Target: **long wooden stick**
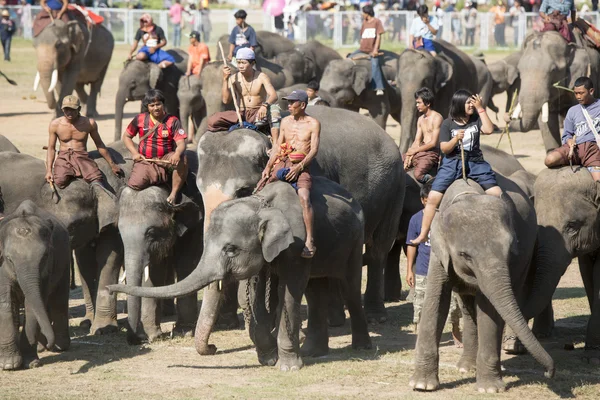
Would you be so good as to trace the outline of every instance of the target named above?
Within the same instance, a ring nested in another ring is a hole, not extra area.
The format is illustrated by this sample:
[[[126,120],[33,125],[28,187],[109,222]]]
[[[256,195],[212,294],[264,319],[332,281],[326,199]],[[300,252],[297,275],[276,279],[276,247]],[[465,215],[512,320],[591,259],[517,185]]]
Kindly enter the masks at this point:
[[[461,157],[462,169],[462,176],[464,181],[467,182],[467,179],[465,167],[465,161],[464,146],[463,139],[461,139],[460,142]]]
[[[235,109],[237,114],[240,127],[243,128],[243,122],[237,101],[234,88],[233,86],[233,82],[231,80],[231,75],[228,79],[228,81]],[[224,51],[221,43],[219,41],[218,43],[219,47],[223,60],[224,67],[225,66],[227,66],[227,60],[224,54]]]
[[[514,151],[510,134],[509,126],[509,122],[505,126],[504,130],[502,132],[498,142],[496,148],[498,148],[503,137],[505,133],[506,134],[508,138],[511,150],[512,155],[514,156]],[[518,97],[518,89],[516,89],[512,97],[508,114],[511,115],[514,111],[516,100]]]

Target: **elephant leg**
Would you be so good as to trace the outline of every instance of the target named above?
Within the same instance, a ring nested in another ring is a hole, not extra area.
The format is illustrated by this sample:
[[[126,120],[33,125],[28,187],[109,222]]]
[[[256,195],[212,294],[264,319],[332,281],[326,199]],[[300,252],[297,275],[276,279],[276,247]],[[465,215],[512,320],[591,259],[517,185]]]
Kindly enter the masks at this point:
[[[19,368],[23,365],[23,360],[19,348],[19,308],[14,305],[10,293],[2,293],[0,296],[0,369],[5,370],[14,370]]]
[[[237,314],[238,307],[237,296],[239,282],[235,281],[231,281],[222,287],[222,301],[220,311],[215,328],[225,330],[239,329],[240,323]]]
[[[49,305],[48,303],[49,318],[52,323],[55,336],[55,347],[51,350],[61,352],[69,349],[70,345],[69,322],[69,287],[68,289],[69,283],[65,276],[59,283],[52,294],[48,297]],[[68,270],[64,272],[68,274]]]
[[[418,326],[418,334],[416,346],[415,371],[408,384],[414,389],[431,391],[439,388],[439,345],[446,320],[449,312],[452,287],[447,273],[437,256],[432,251],[428,271],[426,292],[420,322]]]
[[[247,324],[250,337],[256,347],[258,359],[261,365],[274,366],[278,360],[278,345],[276,340],[272,333],[275,326],[277,315],[281,315],[281,304],[277,304],[279,312],[276,312],[275,305],[272,300],[279,297],[276,293],[279,289],[279,285],[274,282],[274,275],[264,267],[258,275],[246,281],[245,292],[246,301],[248,307],[245,313],[245,319]]]
[[[344,325],[346,317],[344,309],[344,303],[342,283],[337,279],[328,279],[327,301],[328,319],[328,325],[332,327],[338,327]]]
[[[387,250],[383,250],[381,244],[367,244],[365,256],[368,261],[367,277],[367,285],[364,297],[364,306],[368,321],[373,323],[384,323],[387,319],[387,312],[384,305],[384,269],[386,261]]]
[[[558,123],[558,114],[550,110],[547,123],[543,122],[541,114],[538,118],[538,122],[544,144],[546,151],[559,147],[561,143],[560,127]]]
[[[97,274],[98,266],[96,260],[95,246],[91,243],[89,243],[75,250],[75,255],[81,279],[81,282],[86,311],[84,318],[80,323],[80,326],[86,329],[90,329],[94,320],[94,313],[96,305],[96,298],[98,290]]]
[[[479,291],[476,296],[477,312],[478,344],[476,375],[476,385],[479,392],[495,393],[500,392],[505,390],[505,385],[501,376],[500,360],[502,333],[503,332],[504,322],[496,310],[486,297]]]
[[[70,263],[70,289],[72,290],[76,289],[76,277],[75,264],[73,252],[71,252]]]
[[[344,286],[343,291],[345,297],[345,301],[351,318],[352,340],[352,347],[355,349],[370,349],[372,345],[369,333],[365,314],[362,306],[361,295],[362,265],[362,243],[357,243],[353,253],[349,259],[346,276],[346,281],[342,282]]]
[[[176,310],[175,299],[161,299],[161,306],[163,314],[163,317],[173,316],[176,315]],[[175,283],[175,270],[167,270],[166,285],[170,285]]]
[[[99,76],[95,81],[90,84],[90,93],[86,101],[86,117],[97,117],[99,114],[97,110],[97,97],[101,90],[101,87],[103,83],[106,72],[108,68],[108,63]]]
[[[308,356],[313,357],[323,356],[329,353],[328,340],[327,308],[328,298],[327,293],[329,284],[327,278],[317,278],[309,280],[305,294],[308,305],[308,327],[305,340],[301,349],[301,355],[304,357]]]
[[[77,78],[79,74],[80,70],[80,64],[75,64],[73,65],[69,65],[65,70],[59,77],[60,87],[58,83],[56,87],[59,96],[57,104],[57,108],[60,107],[65,96],[72,94],[75,89]],[[63,111],[59,109],[58,112],[60,116]]]
[[[550,337],[554,328],[554,316],[552,302],[550,302],[546,308],[537,316],[534,319],[532,330],[537,338],[546,338]]]
[[[600,364],[600,257],[596,257],[593,264],[587,264],[582,267],[580,261],[580,268],[586,291],[591,293],[591,299],[588,294],[588,300],[590,301],[591,313],[587,326],[585,346],[583,361],[592,364],[596,365]]]
[[[478,351],[477,317],[477,315],[475,304],[475,296],[469,295],[460,295],[463,304],[462,308],[463,322],[463,331],[462,335],[463,341],[463,353],[457,365],[457,367],[460,373],[466,373],[472,370],[475,370]]]
[[[80,100],[81,105],[82,104],[87,104],[88,100],[88,95],[86,91],[85,90],[85,84],[77,82],[75,86],[75,90]],[[90,117],[94,117],[87,114],[87,105],[86,106],[86,116]]]
[[[143,327],[143,331],[147,337],[148,341],[151,343],[163,335],[160,324],[162,316],[161,305],[161,301],[153,298],[142,298],[141,305],[141,322]],[[142,287],[150,287],[163,286],[166,281],[168,268],[172,268],[172,259],[161,262],[156,260],[152,260],[149,265],[148,279],[144,276],[142,280],[143,282]]]
[[[195,243],[202,243],[203,228],[195,228],[195,232],[189,232],[186,236],[190,238],[193,245],[185,246],[185,250],[178,247],[175,269],[178,281],[182,281],[194,270],[197,265],[202,253],[202,248]],[[177,320],[173,329],[173,334],[180,334],[186,336],[191,336],[194,332],[197,316],[198,318],[198,307],[197,292],[194,292],[189,295],[177,298]]]
[[[387,257],[387,261],[384,275],[385,279],[384,284],[384,300],[387,302],[396,302],[402,300],[402,283],[400,275],[400,259],[403,246],[400,241],[396,241]]]
[[[98,268],[98,283],[94,321],[90,333],[99,335],[118,332],[117,319],[117,301],[116,294],[110,294],[106,287],[112,284],[116,284],[118,280],[120,269],[124,261],[124,254],[123,245],[118,230],[113,227],[102,232],[96,242],[95,257]]]

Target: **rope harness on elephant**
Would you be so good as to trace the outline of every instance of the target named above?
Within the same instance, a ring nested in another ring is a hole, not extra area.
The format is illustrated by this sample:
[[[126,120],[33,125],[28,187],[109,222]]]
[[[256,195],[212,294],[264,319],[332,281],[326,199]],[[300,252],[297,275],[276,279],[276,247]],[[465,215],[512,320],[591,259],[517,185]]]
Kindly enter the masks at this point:
[[[480,194],[479,192],[471,191],[464,191],[459,193],[453,197],[450,203],[450,205],[454,204],[454,203],[458,197],[468,194],[474,194],[478,195]]]

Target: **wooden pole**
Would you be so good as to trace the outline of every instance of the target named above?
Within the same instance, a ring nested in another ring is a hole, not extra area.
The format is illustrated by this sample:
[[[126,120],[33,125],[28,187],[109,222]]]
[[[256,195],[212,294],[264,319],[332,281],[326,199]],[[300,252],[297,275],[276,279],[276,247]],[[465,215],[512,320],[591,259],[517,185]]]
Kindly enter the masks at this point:
[[[230,89],[236,113],[238,117],[239,124],[242,129],[243,126],[243,122],[237,101],[234,88],[233,89],[233,84],[231,80],[231,75],[228,79],[228,82]],[[224,67],[225,66],[227,66],[227,60],[224,54],[224,51],[221,43],[219,41],[218,43],[219,47],[223,60]]]
[[[505,133],[506,134],[508,138],[511,150],[512,155],[514,156],[514,151],[511,138],[510,135],[509,127],[509,123],[506,123],[505,127],[501,135],[497,144],[496,148],[498,148],[503,137]],[[518,96],[518,89],[516,89],[512,97],[509,110],[509,116],[510,114],[511,116],[514,111],[516,100]]]
[[[461,157],[462,169],[462,176],[464,181],[467,182],[467,179],[465,167],[465,161],[464,146],[463,139],[461,139],[460,142]]]

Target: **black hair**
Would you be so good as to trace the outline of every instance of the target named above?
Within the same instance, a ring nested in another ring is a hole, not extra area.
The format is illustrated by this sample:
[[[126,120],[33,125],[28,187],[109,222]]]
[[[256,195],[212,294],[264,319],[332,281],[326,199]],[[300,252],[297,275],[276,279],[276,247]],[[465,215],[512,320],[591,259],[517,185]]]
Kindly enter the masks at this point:
[[[362,8],[362,12],[372,17],[374,17],[374,10],[372,6],[371,5],[367,5]]]
[[[431,190],[431,184],[425,184],[421,187],[420,192],[420,196],[423,200],[423,198],[427,198]]]
[[[574,87],[580,87],[584,85],[585,89],[589,90],[594,88],[592,79],[591,78],[584,76],[577,78],[574,84]]]
[[[239,19],[237,18],[246,19],[247,17],[247,13],[246,11],[242,9],[243,10],[239,10],[234,14],[234,18]]]
[[[466,103],[472,95],[472,93],[464,89],[460,89],[454,93],[453,98],[452,96],[449,112],[449,117],[455,120],[462,119],[467,117],[465,109],[465,105]]]
[[[321,99],[314,103],[315,106],[323,106],[330,107],[330,103],[328,101]]]
[[[161,91],[157,89],[150,89],[145,95],[142,101],[142,112],[149,112],[148,108],[148,104],[150,104],[156,102],[161,102],[165,105],[165,97],[162,91]]]
[[[423,4],[418,7],[416,13],[421,17],[428,13],[428,9],[427,5]]]
[[[434,95],[432,91],[428,88],[427,87],[423,87],[419,89],[414,93],[415,100],[419,98],[423,101],[423,103],[429,107],[432,107],[434,103]]]
[[[307,89],[311,89],[317,91],[318,91],[320,87],[319,82],[312,80],[307,85]]]

